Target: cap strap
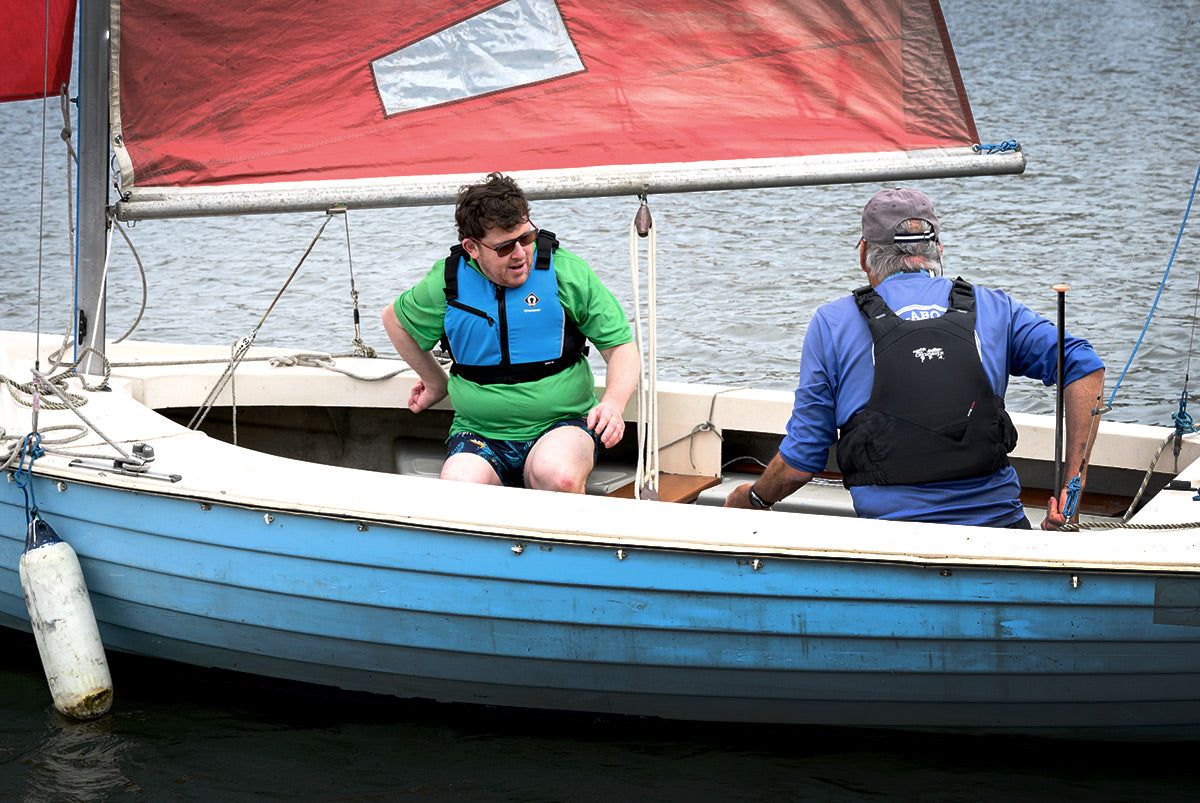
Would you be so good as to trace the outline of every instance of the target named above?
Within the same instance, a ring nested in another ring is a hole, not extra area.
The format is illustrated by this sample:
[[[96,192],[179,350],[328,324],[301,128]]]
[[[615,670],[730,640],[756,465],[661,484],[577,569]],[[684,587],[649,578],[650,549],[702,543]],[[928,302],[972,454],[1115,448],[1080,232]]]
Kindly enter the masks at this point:
[[[913,233],[898,233],[894,235],[893,243],[910,243],[932,241],[937,240],[938,235],[935,229],[927,232]]]

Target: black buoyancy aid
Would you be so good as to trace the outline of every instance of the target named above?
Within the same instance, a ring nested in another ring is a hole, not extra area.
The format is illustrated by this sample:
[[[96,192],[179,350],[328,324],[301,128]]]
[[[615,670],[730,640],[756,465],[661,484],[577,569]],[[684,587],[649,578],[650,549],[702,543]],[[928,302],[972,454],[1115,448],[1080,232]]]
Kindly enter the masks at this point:
[[[499,287],[468,265],[469,256],[459,243],[452,247],[444,267],[447,308],[442,344],[454,361],[449,372],[478,384],[512,384],[535,381],[555,374],[573,365],[587,353],[586,339],[567,315],[559,299],[553,255],[559,244],[553,232],[542,230],[538,234],[535,263],[526,282],[515,288]]]
[[[984,371],[974,331],[976,317],[974,288],[959,277],[950,291],[947,313],[935,318],[909,321],[899,318],[870,286],[854,291],[855,302],[867,320],[874,344],[874,382],[867,406],[851,417],[841,429],[836,455],[846,486],[914,484],[985,476],[1009,465],[1007,455],[1015,447],[1017,435],[1000,396],[996,395]]]

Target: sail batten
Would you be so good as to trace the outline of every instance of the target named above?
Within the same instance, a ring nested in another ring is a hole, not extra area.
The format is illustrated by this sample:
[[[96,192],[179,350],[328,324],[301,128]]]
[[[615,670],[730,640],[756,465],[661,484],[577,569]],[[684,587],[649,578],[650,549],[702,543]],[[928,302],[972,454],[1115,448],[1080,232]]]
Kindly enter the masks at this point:
[[[239,213],[317,207],[332,195],[370,207],[450,201],[458,186],[494,169],[546,181],[545,192],[578,196],[846,182],[1019,171],[1020,154],[994,159],[959,153],[979,141],[937,0],[602,0],[450,0],[431,9],[427,0],[345,0],[333,5],[264,0],[246,7],[238,0],[212,0],[201,8],[188,0],[114,0],[113,147],[122,171],[121,217],[214,214],[218,196]],[[824,158],[836,165],[823,179]]]

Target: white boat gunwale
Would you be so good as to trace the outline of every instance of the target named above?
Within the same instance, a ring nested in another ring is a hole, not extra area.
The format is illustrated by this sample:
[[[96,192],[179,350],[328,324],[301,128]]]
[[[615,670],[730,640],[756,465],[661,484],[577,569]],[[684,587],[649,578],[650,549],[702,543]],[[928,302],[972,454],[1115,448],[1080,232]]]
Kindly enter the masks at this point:
[[[1159,531],[1150,536],[1125,530],[1072,533],[1012,532],[987,528],[872,521],[810,513],[772,513],[546,493],[521,489],[471,487],[430,479],[312,463],[249,450],[179,426],[139,400],[151,399],[161,406],[195,405],[225,367],[216,361],[205,365],[118,367],[109,383],[113,391],[87,394],[108,411],[104,416],[117,440],[153,442],[159,455],[153,470],[183,474],[184,480],[166,487],[164,481],[70,467],[65,459],[50,454],[37,461],[36,473],[49,479],[90,484],[269,512],[285,511],[377,526],[401,526],[541,543],[568,543],[627,549],[660,549],[760,557],[873,561],[942,566],[990,565],[1029,568],[1187,573],[1200,571],[1195,531]],[[371,383],[312,367],[272,368],[265,362],[252,362],[239,369],[238,402],[242,409],[269,402],[284,405],[319,405],[333,400],[350,407],[400,406],[414,380],[411,374]],[[781,421],[758,426],[766,432],[780,431],[790,407],[787,393],[663,384],[659,395],[685,393],[702,418],[685,420],[675,428],[686,433],[713,410],[718,429],[770,409]],[[1130,457],[1132,443],[1147,455],[1161,442],[1166,429],[1107,422],[1101,444],[1113,437],[1127,442],[1113,452]],[[1024,449],[1036,453],[1051,433],[1043,416],[1015,414]],[[1134,519],[1164,521],[1182,506],[1156,512],[1154,502]],[[69,411],[42,411],[42,425],[74,418]],[[197,348],[149,347],[150,354],[198,354]],[[1200,450],[1200,437],[1185,438],[1189,463]],[[721,412],[741,401],[752,406],[754,414]],[[396,498],[401,488],[420,488],[400,504],[381,501]],[[305,397],[278,390],[279,383],[304,389]],[[464,488],[479,504],[461,505]],[[300,482],[307,492],[298,500],[293,493]],[[371,360],[351,360],[359,372]],[[1193,466],[1180,477],[1196,475],[1200,468]],[[80,450],[96,447],[96,441],[78,445]],[[446,510],[455,510],[453,523],[447,521]],[[799,520],[816,525],[798,530]],[[258,355],[295,352],[263,350]],[[191,460],[198,467],[180,470]],[[6,360],[6,373],[17,367]],[[723,405],[711,401],[724,395]]]

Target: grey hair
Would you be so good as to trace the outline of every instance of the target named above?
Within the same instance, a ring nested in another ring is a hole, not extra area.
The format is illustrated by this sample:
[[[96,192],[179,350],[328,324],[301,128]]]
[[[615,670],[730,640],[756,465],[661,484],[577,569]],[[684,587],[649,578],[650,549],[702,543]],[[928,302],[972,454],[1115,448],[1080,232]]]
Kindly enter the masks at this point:
[[[896,273],[913,272],[926,272],[938,277],[943,274],[942,252],[937,239],[913,243],[866,243],[865,262],[869,278],[878,282]],[[918,219],[910,219],[899,224],[896,229],[898,233],[927,233],[933,231],[933,226],[929,222]]]

